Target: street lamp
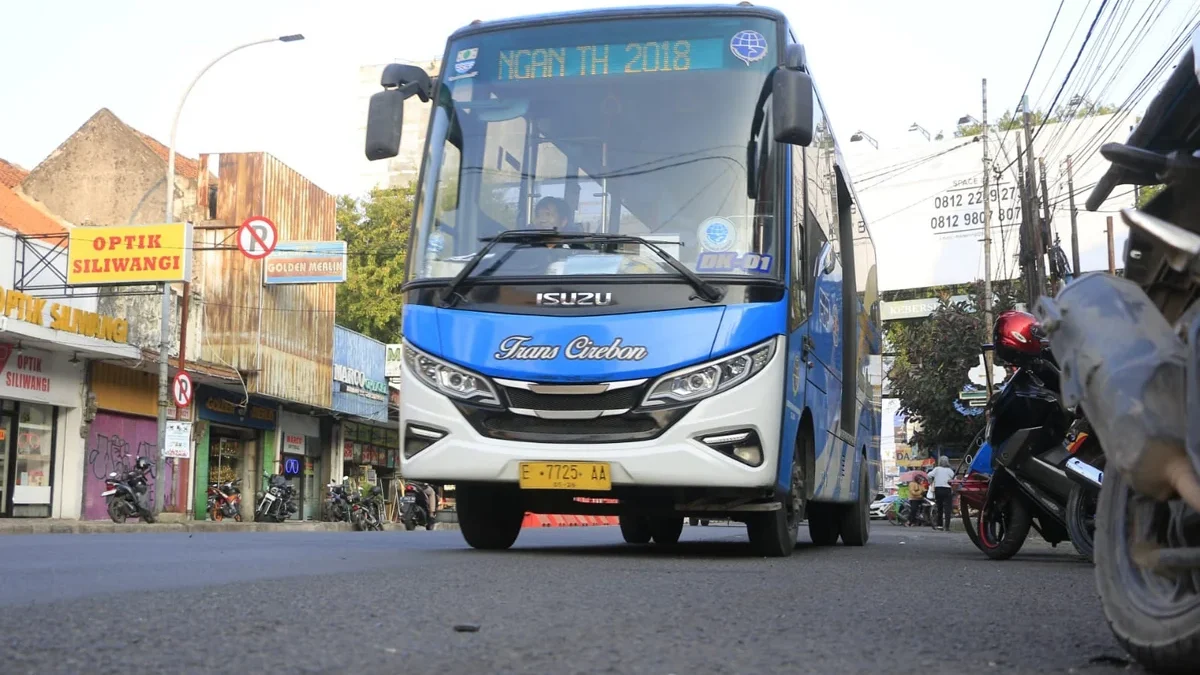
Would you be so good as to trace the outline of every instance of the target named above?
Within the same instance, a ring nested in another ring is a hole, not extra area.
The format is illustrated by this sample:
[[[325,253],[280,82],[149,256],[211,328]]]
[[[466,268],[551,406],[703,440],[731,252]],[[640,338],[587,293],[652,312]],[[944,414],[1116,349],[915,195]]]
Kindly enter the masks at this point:
[[[878,141],[871,136],[860,129],[850,136],[850,142],[859,142],[865,140],[869,142],[877,151],[879,147]]]
[[[914,131],[918,131],[924,135],[927,141],[931,141],[931,136],[929,132],[919,125],[918,123],[914,122],[907,131],[911,132]]]
[[[159,370],[157,434],[158,448],[156,459],[156,480],[160,483],[165,480],[165,459],[164,454],[166,436],[166,410],[168,402],[169,346],[169,336],[171,313],[171,285],[164,282],[161,306]],[[218,62],[237,51],[257,45],[278,42],[295,42],[305,39],[302,34],[292,34],[269,39],[259,40],[237,46],[223,53],[208,63],[195,77],[188,86],[180,100],[173,119],[169,139],[166,178],[165,224],[174,222],[173,208],[174,204],[175,148],[178,122],[184,105],[191,91],[202,76]],[[156,485],[154,511],[160,513],[164,504],[165,485]]]

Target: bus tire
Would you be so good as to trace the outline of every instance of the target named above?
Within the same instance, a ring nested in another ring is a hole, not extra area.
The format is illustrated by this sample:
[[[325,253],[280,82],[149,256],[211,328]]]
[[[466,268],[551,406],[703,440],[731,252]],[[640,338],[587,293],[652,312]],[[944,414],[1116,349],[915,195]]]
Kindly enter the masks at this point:
[[[773,511],[750,513],[747,522],[747,532],[752,551],[757,555],[765,557],[788,557],[793,553],[797,541],[800,522],[803,518],[807,506],[805,496],[806,487],[804,472],[806,453],[806,447],[798,444],[793,455],[791,476],[789,490],[782,500],[781,508]],[[801,436],[807,439],[807,434],[801,431]]]
[[[822,503],[810,503],[808,507],[808,521],[810,538],[816,546],[830,546],[835,545],[841,533],[841,513],[838,504]]]
[[[863,546],[869,541],[870,527],[870,520],[869,481],[867,475],[867,466],[865,459],[860,471],[858,500],[853,504],[841,507],[840,522],[841,538],[844,545],[849,546]]]
[[[514,544],[520,533],[524,516],[524,509],[516,490],[501,486],[480,484],[470,485],[459,484],[457,488],[456,507],[460,529],[466,542],[473,548],[484,550],[506,550]]]
[[[648,517],[623,514],[618,517],[620,530],[625,543],[641,545],[649,543],[652,538],[652,533]]]
[[[659,545],[673,545],[678,543],[683,529],[683,517],[665,516],[667,517],[656,517],[649,520],[649,526],[654,542]]]

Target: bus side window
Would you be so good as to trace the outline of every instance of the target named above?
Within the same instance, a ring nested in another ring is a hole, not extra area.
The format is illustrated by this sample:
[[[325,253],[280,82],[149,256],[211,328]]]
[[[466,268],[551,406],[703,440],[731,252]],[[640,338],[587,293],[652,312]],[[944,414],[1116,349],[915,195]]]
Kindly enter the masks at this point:
[[[806,200],[807,196],[805,172],[805,150],[798,146],[791,146],[791,245],[790,255],[791,273],[790,286],[791,298],[789,310],[789,332],[793,331],[804,321],[808,314],[808,285],[809,270],[813,267],[808,263],[805,253],[811,248],[805,240],[806,230]]]

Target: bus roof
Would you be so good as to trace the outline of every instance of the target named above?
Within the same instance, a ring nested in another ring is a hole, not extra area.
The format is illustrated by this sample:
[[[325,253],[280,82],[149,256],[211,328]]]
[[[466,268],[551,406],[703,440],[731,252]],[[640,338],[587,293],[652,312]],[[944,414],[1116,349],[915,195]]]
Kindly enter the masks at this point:
[[[524,16],[485,22],[476,22],[460,28],[449,36],[451,41],[467,35],[498,30],[516,28],[534,24],[541,25],[589,20],[640,18],[651,16],[753,16],[775,20],[786,24],[786,18],[782,12],[772,8],[749,5],[724,4],[716,5],[641,6],[567,11]]]

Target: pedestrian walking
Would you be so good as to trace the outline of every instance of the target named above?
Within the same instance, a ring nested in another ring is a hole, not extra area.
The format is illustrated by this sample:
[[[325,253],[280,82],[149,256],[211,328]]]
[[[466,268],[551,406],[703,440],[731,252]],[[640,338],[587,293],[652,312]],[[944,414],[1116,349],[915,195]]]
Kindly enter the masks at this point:
[[[929,477],[934,489],[934,497],[936,506],[935,515],[935,529],[948,531],[950,527],[952,504],[952,490],[950,481],[954,478],[955,473],[950,467],[949,459],[943,455],[939,460],[939,466],[929,473]]]

